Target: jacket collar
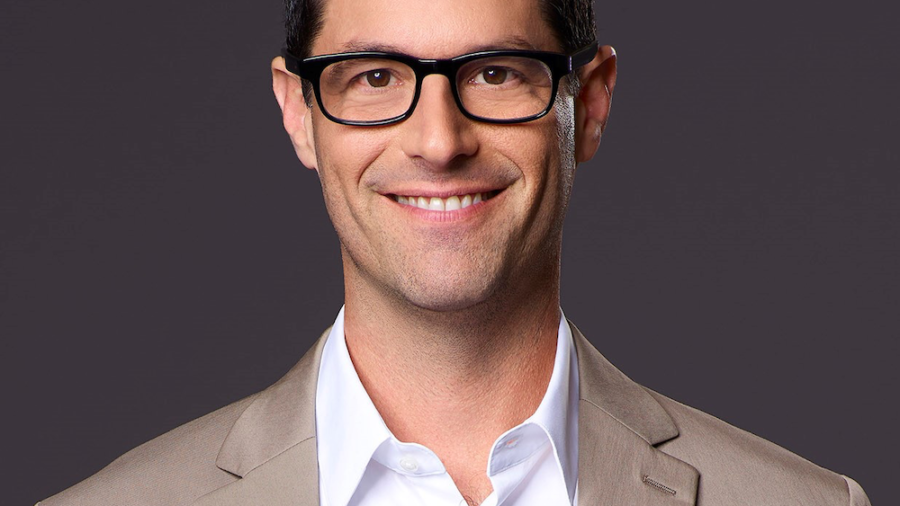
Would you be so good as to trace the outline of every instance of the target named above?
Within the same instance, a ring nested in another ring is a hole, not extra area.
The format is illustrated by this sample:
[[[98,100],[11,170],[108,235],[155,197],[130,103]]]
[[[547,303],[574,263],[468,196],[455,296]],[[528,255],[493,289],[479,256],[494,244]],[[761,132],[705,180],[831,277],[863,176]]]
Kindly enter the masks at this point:
[[[577,355],[580,379],[578,504],[615,504],[619,506],[652,504],[666,506],[695,504],[699,474],[693,467],[658,450],[655,446],[678,436],[678,429],[664,408],[642,387],[633,382],[606,360],[570,321]],[[222,506],[264,503],[270,506],[318,506],[318,475],[315,436],[315,395],[321,354],[329,328],[308,353],[279,381],[259,394],[233,425],[221,448],[216,463],[218,467],[242,479],[200,498],[194,506]]]
[[[259,394],[233,425],[221,448],[215,464],[223,470],[242,477],[269,460],[301,442],[315,439],[315,418],[314,413],[316,382],[322,351],[328,331],[326,331],[315,344],[291,370],[277,382]]]
[[[586,403],[602,411],[619,422],[650,445],[656,445],[679,436],[679,432],[673,420],[658,402],[641,386],[634,382],[609,362],[570,321],[577,355],[580,378],[580,396],[582,406]]]
[[[330,329],[329,328],[295,366],[275,384],[258,394],[233,425],[220,450],[216,462],[218,468],[242,478],[195,501],[194,506],[245,506],[249,504],[266,504],[270,506],[318,506],[318,475],[315,436],[315,393],[322,350]]]

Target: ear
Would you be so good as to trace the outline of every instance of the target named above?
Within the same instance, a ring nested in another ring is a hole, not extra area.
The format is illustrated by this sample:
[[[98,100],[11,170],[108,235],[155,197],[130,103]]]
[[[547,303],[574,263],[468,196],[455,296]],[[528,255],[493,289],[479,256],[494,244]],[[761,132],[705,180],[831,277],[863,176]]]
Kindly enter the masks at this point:
[[[589,64],[581,69],[581,90],[575,101],[575,152],[576,162],[580,163],[590,160],[597,150],[608,119],[612,96],[616,80],[616,52],[611,46],[603,46],[598,49],[598,53]]]
[[[275,57],[271,64],[273,83],[273,90],[277,101],[282,111],[283,125],[291,140],[299,160],[308,168],[317,170],[317,164],[312,125],[312,112],[304,100],[301,82],[299,77],[291,73],[286,69],[283,57]]]

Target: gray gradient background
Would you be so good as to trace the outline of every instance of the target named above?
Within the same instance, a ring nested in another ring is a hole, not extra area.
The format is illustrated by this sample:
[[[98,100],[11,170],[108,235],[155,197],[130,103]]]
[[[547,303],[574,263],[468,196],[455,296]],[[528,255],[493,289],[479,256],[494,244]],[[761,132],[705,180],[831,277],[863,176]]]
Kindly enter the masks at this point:
[[[81,480],[140,442],[271,384],[292,365],[334,317],[343,299],[337,241],[324,212],[316,176],[296,162],[271,94],[268,63],[281,46],[280,2],[236,1],[79,2],[3,0],[0,9],[0,332],[2,339],[2,505],[29,504]],[[563,261],[563,308],[606,356],[637,381],[757,434],[861,482],[876,505],[888,506],[898,471],[900,292],[900,149],[897,11],[885,2],[604,2],[599,9],[600,41],[618,47],[620,72],[609,129],[596,159],[580,168],[567,225]]]

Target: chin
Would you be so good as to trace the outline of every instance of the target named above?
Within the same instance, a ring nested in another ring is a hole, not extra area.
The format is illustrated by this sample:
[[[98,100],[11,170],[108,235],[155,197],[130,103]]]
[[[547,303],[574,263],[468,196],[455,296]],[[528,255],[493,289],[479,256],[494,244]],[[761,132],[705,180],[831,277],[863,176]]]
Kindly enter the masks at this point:
[[[488,281],[489,277],[467,275],[456,277],[439,276],[430,278],[424,283],[418,283],[409,277],[397,291],[400,297],[417,308],[437,312],[451,312],[467,310],[488,300],[496,291],[498,284],[497,279]]]

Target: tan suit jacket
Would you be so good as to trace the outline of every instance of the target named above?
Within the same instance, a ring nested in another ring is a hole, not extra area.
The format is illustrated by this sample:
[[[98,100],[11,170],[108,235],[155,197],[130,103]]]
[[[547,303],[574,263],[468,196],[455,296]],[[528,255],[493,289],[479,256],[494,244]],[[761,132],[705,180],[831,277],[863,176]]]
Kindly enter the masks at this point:
[[[580,373],[578,506],[673,506],[680,505],[729,506],[843,505],[870,506],[862,489],[850,479],[817,466],[769,442],[637,385],[609,363],[572,325]],[[311,350],[283,378],[269,388],[173,430],[129,452],[87,480],[39,504],[45,506],[318,506],[318,483],[314,409],[318,366],[327,331]]]

